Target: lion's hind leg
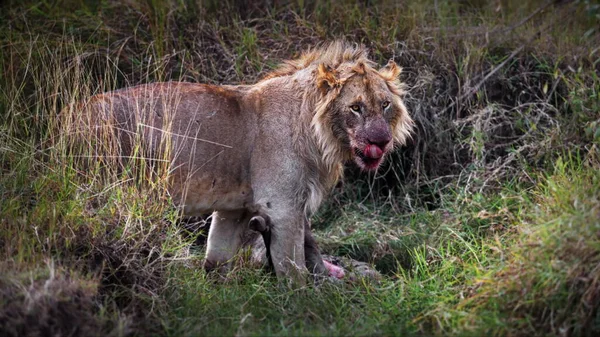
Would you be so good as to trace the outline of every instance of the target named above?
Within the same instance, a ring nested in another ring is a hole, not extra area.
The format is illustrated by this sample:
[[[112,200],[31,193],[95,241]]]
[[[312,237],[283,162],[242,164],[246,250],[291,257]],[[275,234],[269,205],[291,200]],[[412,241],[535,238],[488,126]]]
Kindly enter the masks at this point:
[[[274,270],[273,261],[272,261],[270,245],[271,243],[270,223],[270,219],[266,216],[260,215],[255,215],[250,219],[249,224],[249,228],[259,233],[263,240],[264,245],[264,249],[266,253],[266,264],[269,270]]]
[[[248,222],[246,218],[246,213],[243,209],[239,211],[213,211],[211,227],[209,231],[207,243],[207,249],[204,264],[205,271],[211,271],[216,270],[222,275],[226,274],[230,269],[233,262],[233,258],[238,252],[242,245],[244,233],[248,227]]]
[[[304,248],[305,254],[306,266],[310,273],[314,274],[316,277],[323,276],[327,276],[327,269],[315,239],[313,238],[309,220],[305,218],[304,225]]]

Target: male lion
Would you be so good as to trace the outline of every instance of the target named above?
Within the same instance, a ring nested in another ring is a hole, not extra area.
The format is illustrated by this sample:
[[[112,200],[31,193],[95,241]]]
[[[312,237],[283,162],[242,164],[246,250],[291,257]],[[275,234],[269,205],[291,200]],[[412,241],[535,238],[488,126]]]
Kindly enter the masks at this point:
[[[169,190],[175,201],[182,206],[184,214],[191,216],[213,212],[204,266],[208,270],[226,271],[240,246],[251,219],[257,215],[269,220],[270,253],[277,276],[304,283],[305,260],[305,236],[311,240],[308,219],[317,209],[325,196],[342,176],[344,163],[353,160],[362,170],[375,171],[395,144],[405,144],[413,123],[402,100],[402,87],[398,77],[402,70],[392,61],[377,71],[365,49],[342,42],[334,42],[323,48],[304,53],[299,59],[288,61],[254,85],[212,85],[176,82],[146,84],[94,96],[82,107],[83,119],[96,130],[96,139],[111,134],[120,157],[131,157],[140,152],[149,159],[167,157],[171,164]],[[321,257],[313,242],[307,242],[309,268],[323,270]]]

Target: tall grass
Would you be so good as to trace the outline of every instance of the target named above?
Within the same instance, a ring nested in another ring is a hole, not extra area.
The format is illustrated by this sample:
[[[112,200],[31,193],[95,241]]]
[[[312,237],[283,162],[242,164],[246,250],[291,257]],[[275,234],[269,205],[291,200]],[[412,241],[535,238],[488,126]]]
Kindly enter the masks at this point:
[[[78,334],[97,333],[101,330],[121,334],[140,324],[133,317],[141,314],[137,307],[150,307],[160,300],[157,295],[169,283],[164,274],[173,260],[186,260],[193,237],[180,236],[182,229],[176,225],[180,217],[166,190],[171,160],[159,159],[150,166],[144,159],[139,138],[134,141],[130,157],[124,161],[120,159],[121,150],[110,130],[99,129],[92,116],[82,108],[92,95],[114,89],[116,84],[115,61],[109,56],[99,65],[101,77],[94,77],[86,66],[85,53],[77,43],[65,37],[55,46],[38,39],[24,42],[26,57],[21,59],[25,68],[19,74],[2,78],[11,81],[1,93],[8,110],[3,121],[2,154],[3,171],[1,208],[2,213],[3,283],[6,287],[5,329],[14,334],[74,333]],[[135,70],[151,81],[160,71],[160,64],[150,64]],[[38,315],[40,319],[30,331],[25,324]],[[4,69],[9,69],[11,59],[5,60]],[[144,325],[143,329],[154,329],[152,325]]]

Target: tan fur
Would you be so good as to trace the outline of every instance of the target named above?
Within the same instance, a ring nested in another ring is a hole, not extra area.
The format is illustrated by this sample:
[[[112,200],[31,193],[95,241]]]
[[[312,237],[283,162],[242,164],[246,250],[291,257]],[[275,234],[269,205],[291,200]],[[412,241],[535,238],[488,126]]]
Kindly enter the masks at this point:
[[[213,212],[214,222],[208,241],[206,267],[212,269],[227,263],[240,248],[240,239],[252,215],[261,213],[269,217],[271,224],[271,251],[276,273],[302,282],[301,271],[305,269],[303,246],[305,219],[317,210],[323,199],[342,176],[344,163],[353,159],[365,169],[375,169],[379,162],[368,167],[365,160],[356,154],[369,146],[371,138],[390,133],[397,144],[403,144],[409,135],[412,122],[402,101],[402,86],[398,79],[401,69],[392,62],[377,72],[368,57],[365,48],[335,41],[326,47],[309,51],[296,60],[288,61],[256,84],[247,86],[219,86],[174,82],[149,84],[95,96],[83,108],[85,119],[94,129],[111,129],[117,137],[119,153],[123,157],[131,156],[139,146],[149,159],[166,158],[170,161],[170,192],[186,214],[192,215]],[[365,114],[352,113],[348,107],[357,98]],[[384,154],[392,149],[393,143],[380,145]],[[384,111],[381,104],[390,101],[391,107]]]

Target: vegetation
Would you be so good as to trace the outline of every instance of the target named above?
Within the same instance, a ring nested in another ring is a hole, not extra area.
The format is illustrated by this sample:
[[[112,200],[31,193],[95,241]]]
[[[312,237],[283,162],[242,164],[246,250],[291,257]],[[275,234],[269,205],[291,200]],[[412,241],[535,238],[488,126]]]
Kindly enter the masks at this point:
[[[168,335],[523,335],[590,336],[600,333],[600,37],[600,7],[592,1],[436,1],[258,1],[63,1],[9,1],[0,5],[0,332],[4,335]],[[383,275],[381,279],[353,278],[290,290],[265,271],[239,267],[223,282],[214,282],[201,269],[204,220],[182,220],[165,191],[166,170],[151,171],[134,165],[123,171],[112,170],[109,159],[97,160],[90,151],[87,169],[82,170],[64,131],[76,110],[62,110],[96,93],[146,82],[170,80],[210,83],[252,83],[286,59],[315,44],[340,38],[367,45],[380,65],[392,58],[404,68],[407,107],[418,124],[413,139],[375,175],[364,175],[349,165],[346,180],[312,221],[315,234],[325,253],[372,263]]]

